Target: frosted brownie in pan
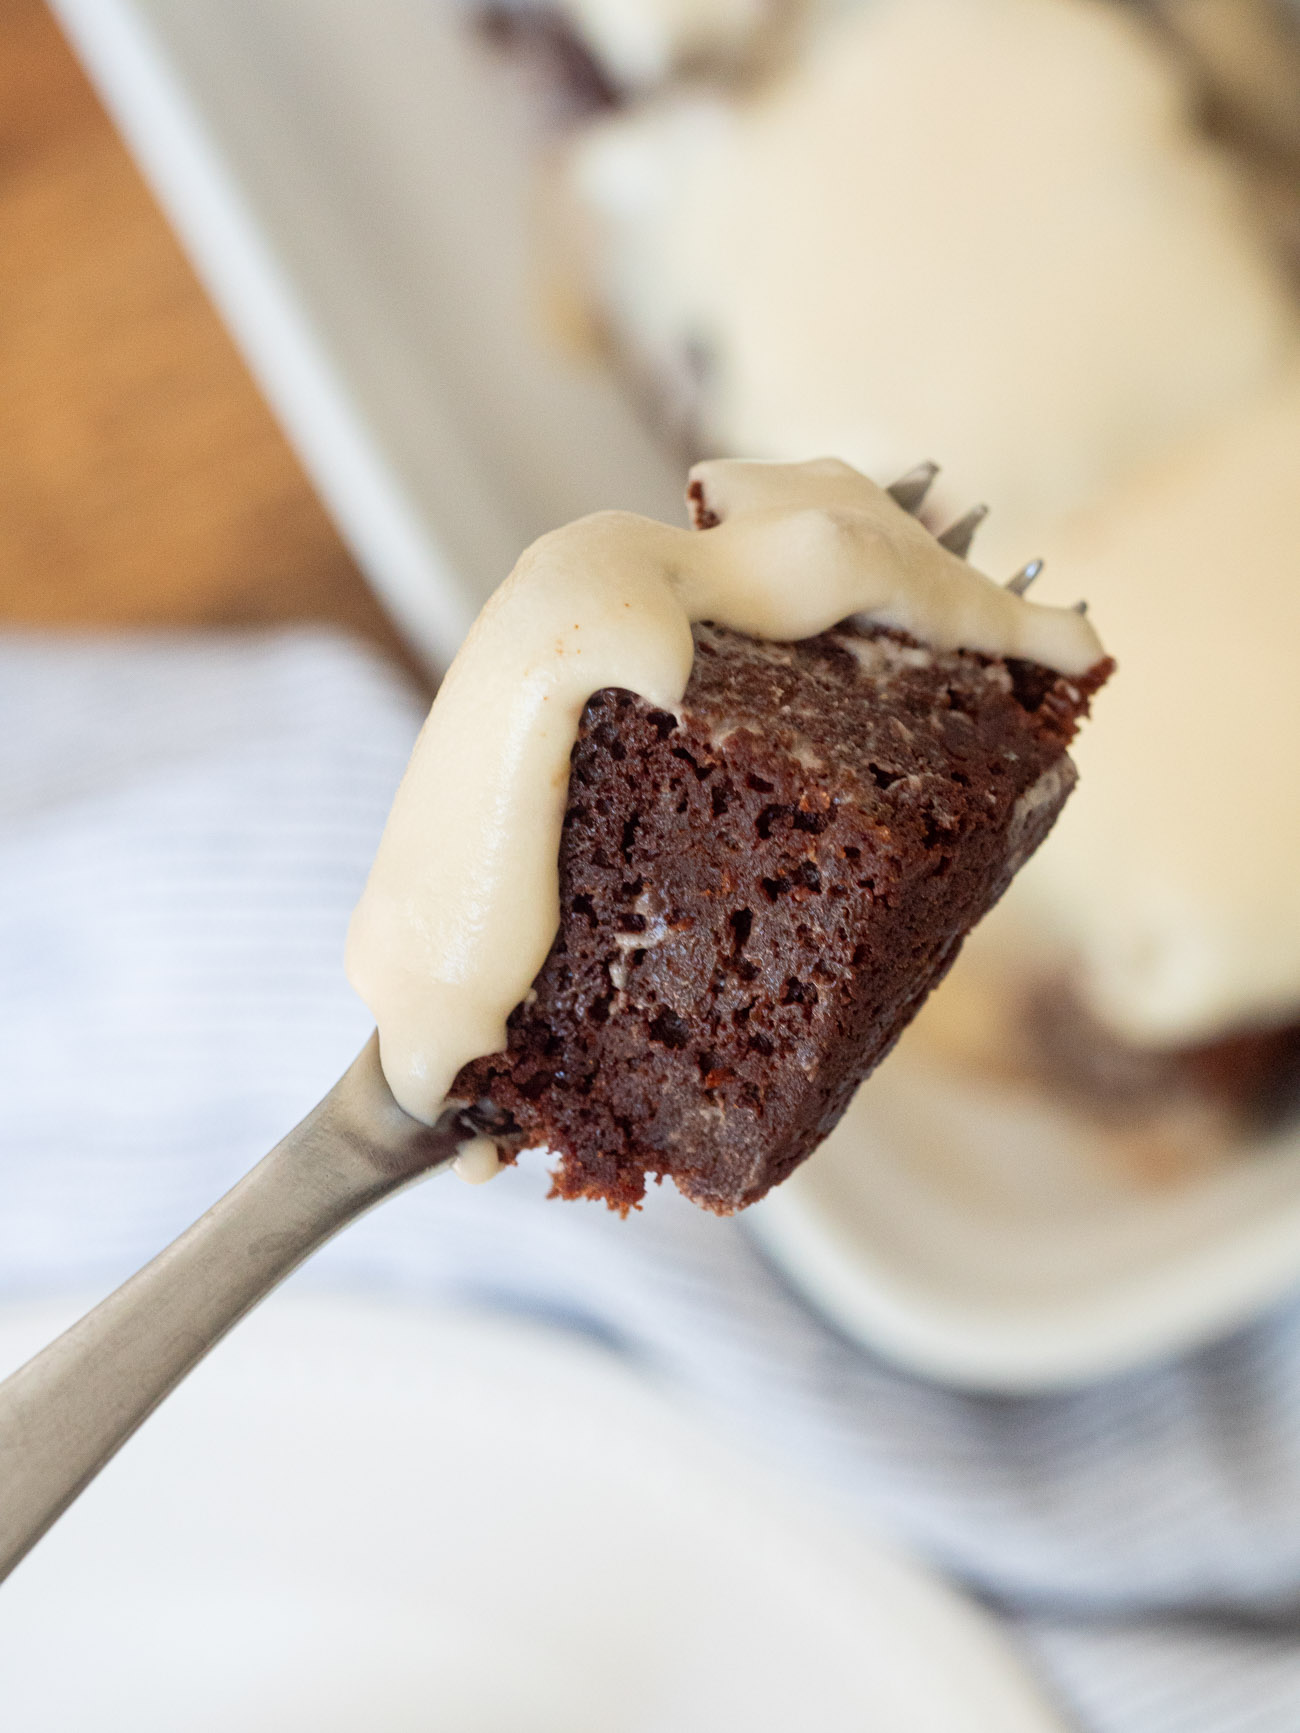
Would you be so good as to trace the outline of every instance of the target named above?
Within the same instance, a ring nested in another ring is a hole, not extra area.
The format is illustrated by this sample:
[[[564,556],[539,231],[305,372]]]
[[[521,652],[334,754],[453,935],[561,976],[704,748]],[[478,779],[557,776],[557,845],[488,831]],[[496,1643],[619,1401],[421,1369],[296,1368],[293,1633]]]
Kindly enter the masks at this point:
[[[1107,623],[1107,642],[1126,671],[1078,750],[1082,785],[1051,844],[1029,866],[920,1019],[913,1039],[1014,1087],[1045,1091],[1094,1123],[1098,1143],[1138,1168],[1169,1177],[1231,1155],[1296,1122],[1300,1093],[1300,687],[1294,666],[1300,623],[1300,366],[1235,417],[1045,536],[1043,589],[1063,597],[1084,590]]]

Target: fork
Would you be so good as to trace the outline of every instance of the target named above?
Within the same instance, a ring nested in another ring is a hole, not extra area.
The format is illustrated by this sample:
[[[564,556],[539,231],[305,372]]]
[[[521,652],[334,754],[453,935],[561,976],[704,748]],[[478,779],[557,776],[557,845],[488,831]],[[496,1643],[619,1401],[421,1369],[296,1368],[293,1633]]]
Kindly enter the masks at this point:
[[[217,1203],[165,1250],[0,1385],[0,1581],[5,1578],[164,1398],[235,1324],[325,1241],[387,1196],[450,1165],[463,1132],[425,1125],[407,1115],[394,1100],[380,1068],[377,1035],[370,1042],[314,1110]]]

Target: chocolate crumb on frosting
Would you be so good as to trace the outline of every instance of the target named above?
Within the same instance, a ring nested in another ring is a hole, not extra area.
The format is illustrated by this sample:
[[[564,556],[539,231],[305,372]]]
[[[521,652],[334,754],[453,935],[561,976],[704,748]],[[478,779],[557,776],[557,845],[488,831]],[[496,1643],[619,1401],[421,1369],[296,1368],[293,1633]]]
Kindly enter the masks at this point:
[[[696,627],[694,672],[677,715],[619,689],[601,690],[587,703],[573,755],[560,858],[561,928],[527,999],[511,1013],[507,1050],[465,1064],[450,1093],[467,1132],[492,1136],[506,1160],[535,1145],[555,1153],[554,1192],[561,1196],[598,1198],[624,1213],[643,1198],[647,1175],[670,1175],[685,1196],[721,1214],[752,1204],[813,1151],[951,964],[964,938],[1048,832],[1076,778],[1065,747],[1114,664],[1104,660],[1082,677],[1065,677],[1029,661],[928,648],[896,631],[848,624],[800,642],[779,645],[706,624]]]

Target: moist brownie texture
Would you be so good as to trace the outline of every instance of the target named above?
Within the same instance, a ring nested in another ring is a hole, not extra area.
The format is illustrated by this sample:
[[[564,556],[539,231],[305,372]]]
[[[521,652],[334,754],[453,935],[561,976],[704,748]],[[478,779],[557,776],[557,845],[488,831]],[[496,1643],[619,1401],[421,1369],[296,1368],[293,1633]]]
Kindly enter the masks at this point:
[[[747,1206],[780,1181],[833,1129],[857,1085],[880,1061],[956,955],[962,939],[1049,830],[1075,779],[1065,748],[1110,663],[1072,680],[1032,664],[930,649],[889,630],[846,626],[800,643],[778,645],[709,626],[697,627],[695,667],[679,715],[656,709],[626,690],[602,690],[588,702],[574,750],[559,866],[561,929],[527,999],[511,1014],[507,1050],[467,1064],[450,1092],[465,1131],[492,1136],[505,1158],[542,1145],[557,1156],[553,1188],[560,1196],[602,1198],[622,1212],[642,1199],[647,1174],[670,1175],[687,1197],[722,1214]]]

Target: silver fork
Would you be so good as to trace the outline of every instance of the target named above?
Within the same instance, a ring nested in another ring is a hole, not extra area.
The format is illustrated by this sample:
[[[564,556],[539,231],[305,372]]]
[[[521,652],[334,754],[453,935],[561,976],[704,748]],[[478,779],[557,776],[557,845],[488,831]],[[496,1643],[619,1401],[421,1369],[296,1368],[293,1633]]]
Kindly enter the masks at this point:
[[[379,1064],[377,1036],[315,1109],[226,1195],[164,1251],[0,1386],[0,1577],[2,1581],[165,1397],[235,1324],[325,1241],[390,1194],[451,1164],[458,1136],[453,1129],[432,1129],[404,1114],[388,1089]]]

